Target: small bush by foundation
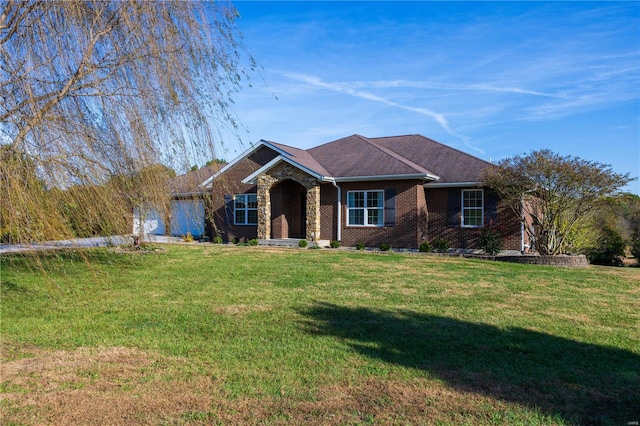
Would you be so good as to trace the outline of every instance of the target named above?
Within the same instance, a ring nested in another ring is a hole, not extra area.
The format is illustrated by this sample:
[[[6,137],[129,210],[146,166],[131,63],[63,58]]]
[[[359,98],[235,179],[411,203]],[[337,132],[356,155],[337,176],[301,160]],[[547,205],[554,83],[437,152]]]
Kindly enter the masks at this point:
[[[431,251],[431,247],[429,243],[426,241],[422,242],[419,247],[419,252],[429,252]]]

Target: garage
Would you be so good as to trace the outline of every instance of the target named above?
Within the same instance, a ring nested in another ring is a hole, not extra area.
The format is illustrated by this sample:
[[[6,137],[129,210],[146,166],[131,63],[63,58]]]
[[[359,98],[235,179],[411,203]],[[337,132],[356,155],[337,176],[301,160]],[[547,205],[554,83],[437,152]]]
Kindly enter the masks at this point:
[[[171,201],[171,213],[170,232],[172,236],[183,236],[190,234],[195,238],[199,238],[203,236],[205,229],[205,221],[204,204],[202,199],[175,199]]]
[[[143,207],[143,213],[141,216],[141,209],[137,205],[134,209],[133,218],[133,234],[140,235],[142,229],[142,233],[149,235],[163,235],[166,233],[166,229],[164,215],[155,208],[148,206]]]

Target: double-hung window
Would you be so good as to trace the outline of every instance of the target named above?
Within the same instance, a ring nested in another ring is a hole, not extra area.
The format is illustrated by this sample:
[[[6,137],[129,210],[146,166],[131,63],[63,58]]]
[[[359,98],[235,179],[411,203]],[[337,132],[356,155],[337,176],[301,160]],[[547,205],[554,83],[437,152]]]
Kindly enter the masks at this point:
[[[479,227],[483,226],[484,195],[483,190],[481,189],[475,190],[462,190],[462,227]]]
[[[238,194],[234,196],[234,223],[237,225],[257,225],[257,194],[253,193],[254,194]]]
[[[347,191],[347,223],[351,226],[383,226],[384,222],[384,191],[379,190],[373,191]]]

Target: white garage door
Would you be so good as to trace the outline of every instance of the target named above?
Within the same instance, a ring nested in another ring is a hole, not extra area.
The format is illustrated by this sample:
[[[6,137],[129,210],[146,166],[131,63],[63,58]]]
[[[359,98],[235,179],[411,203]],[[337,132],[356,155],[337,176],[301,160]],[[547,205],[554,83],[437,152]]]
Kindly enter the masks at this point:
[[[199,238],[204,234],[204,205],[203,200],[171,200],[171,235],[176,236],[183,236],[189,233],[194,237]]]
[[[133,234],[140,235],[141,226],[144,234],[159,235],[165,235],[165,225],[163,216],[159,211],[152,207],[144,206],[144,217],[141,219],[140,209],[137,207],[134,208],[133,227]]]

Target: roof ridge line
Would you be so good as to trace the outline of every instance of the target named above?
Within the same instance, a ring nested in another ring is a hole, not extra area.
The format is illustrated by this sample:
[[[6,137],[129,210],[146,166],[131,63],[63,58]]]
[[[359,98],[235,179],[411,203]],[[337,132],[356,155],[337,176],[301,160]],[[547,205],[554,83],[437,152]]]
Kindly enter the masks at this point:
[[[373,146],[379,150],[401,162],[413,168],[417,171],[424,172],[430,175],[437,176],[436,174],[415,163],[399,154],[370,140],[370,139],[357,134],[355,135],[361,139],[365,142]]]
[[[393,136],[379,137],[373,139],[389,139],[399,137],[415,136],[421,138],[428,140],[433,143],[455,151],[462,154],[484,162],[491,165],[495,165],[495,164],[477,156],[469,153],[460,149],[438,141],[418,133],[414,133],[416,134],[412,134]]]

